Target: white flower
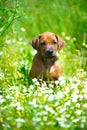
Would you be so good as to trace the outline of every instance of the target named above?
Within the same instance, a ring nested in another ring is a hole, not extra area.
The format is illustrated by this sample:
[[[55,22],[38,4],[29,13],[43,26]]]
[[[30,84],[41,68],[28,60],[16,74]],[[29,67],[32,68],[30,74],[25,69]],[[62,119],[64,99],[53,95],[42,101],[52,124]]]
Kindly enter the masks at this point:
[[[12,99],[13,100],[15,98],[9,95],[7,95],[6,98],[8,99]]]
[[[74,37],[73,40],[76,41],[76,37]]]
[[[11,41],[14,43],[17,41],[14,39]]]
[[[74,93],[70,96],[72,96],[72,102],[77,102],[78,96],[76,93]]]
[[[87,94],[84,94],[85,99],[87,99]]]
[[[79,95],[79,99],[82,100],[83,100],[84,97],[81,95]]]
[[[84,81],[84,86],[87,91],[87,80]]]
[[[0,75],[0,77],[4,77],[4,73],[1,72]]]
[[[23,42],[23,46],[24,44],[26,47],[27,43],[28,42]]]
[[[18,118],[14,120],[17,122],[21,122],[21,123],[25,122],[25,120],[21,118]]]
[[[47,90],[47,92],[48,93],[52,94],[54,92],[52,91],[54,90],[51,89]],[[51,94],[51,96],[52,96],[52,95]]]
[[[61,127],[64,128],[69,128],[71,126],[68,124],[63,123],[65,122],[60,122]]]
[[[37,118],[33,117],[32,119],[35,125],[36,123],[41,121],[41,118],[35,117]]]
[[[21,61],[20,64],[23,65],[26,63],[23,61]]]
[[[69,79],[70,82],[73,82],[74,80],[71,76]]]
[[[55,111],[51,109],[51,108],[46,105],[43,107],[47,110],[45,111],[48,111],[53,114],[55,113]]]
[[[11,40],[6,40],[6,43],[9,44],[11,43]]]
[[[59,79],[59,83],[60,85],[65,84],[65,80],[64,77],[60,76],[62,77],[59,77],[58,81]]]
[[[74,92],[74,93],[79,94],[79,90],[77,88]]]
[[[0,55],[4,54],[2,53],[4,52],[0,51]]]
[[[0,103],[1,103],[5,102],[5,98],[4,100],[2,95],[0,95]]]
[[[32,50],[34,51],[31,51],[32,55],[34,55],[38,52],[36,50]]]
[[[75,79],[75,82],[79,84],[81,83],[81,80],[77,79]]]
[[[60,91],[59,93],[58,91],[56,96],[59,100],[60,99],[64,97],[64,94]]]
[[[65,88],[65,89],[68,94],[70,92],[70,88],[68,87]]]
[[[86,117],[84,116],[81,117],[82,122],[86,122]]]
[[[9,105],[12,107],[16,107],[16,109],[20,110],[24,110],[23,109],[20,104],[19,102],[14,103],[14,102]]]
[[[66,106],[70,106],[71,103],[69,99],[65,104]]]
[[[21,37],[18,39],[21,41],[24,39]]]
[[[48,98],[48,101],[53,101],[54,99],[54,95],[51,94]]]
[[[87,109],[87,104],[86,102],[83,106],[83,107]]]
[[[62,108],[61,106],[59,112],[60,113],[64,113],[66,111],[66,107]]]
[[[82,111],[80,110],[76,110],[76,114],[79,115],[81,115]]]
[[[14,65],[18,65],[18,64],[17,60],[15,63],[14,61]]]
[[[77,118],[79,119],[74,119],[71,121],[75,123],[79,121],[81,119]]]
[[[36,83],[35,81],[35,85],[39,86],[40,84],[38,80]]]
[[[53,84],[49,84],[49,88],[54,88],[54,85]],[[46,84],[46,86],[47,86],[47,85]]]
[[[2,97],[4,96],[0,95],[0,99],[4,98]]]
[[[68,36],[65,37],[66,40],[70,40],[70,37]]]
[[[67,128],[67,124],[65,124],[66,120],[66,119],[65,115],[62,114],[60,118],[57,119],[59,123],[61,126],[62,127]]]
[[[17,122],[17,128],[21,128],[22,124],[26,121],[24,119],[20,118],[14,120]]]
[[[30,84],[29,89],[33,90],[34,88],[32,84],[31,86]]]
[[[36,104],[36,99],[32,99],[34,100],[31,102],[29,102],[29,104],[34,106],[35,108],[39,106]]]
[[[25,32],[25,28],[21,27],[21,31],[24,32]]]
[[[80,103],[77,103],[76,106],[78,108],[80,108]]]
[[[38,93],[38,97],[39,95],[41,98],[42,94],[43,93]]]
[[[74,82],[73,84],[72,82],[71,87],[73,89],[76,87]]]
[[[59,80],[56,80],[55,83],[56,85],[59,84]]]
[[[23,107],[18,106],[17,109],[18,110],[24,110]]]
[[[46,93],[46,88],[45,87],[47,86],[43,86],[39,89],[44,93]]]
[[[43,88],[44,90],[47,85],[46,82],[43,82],[42,86],[42,90]]]
[[[33,82],[37,82],[37,79],[35,78],[32,79]]]
[[[20,48],[20,52],[23,52],[23,48]]]
[[[82,44],[84,47],[86,45],[84,41]]]
[[[80,124],[81,128],[84,128],[84,124]]]
[[[5,101],[5,99],[0,99],[0,103],[6,102]]]

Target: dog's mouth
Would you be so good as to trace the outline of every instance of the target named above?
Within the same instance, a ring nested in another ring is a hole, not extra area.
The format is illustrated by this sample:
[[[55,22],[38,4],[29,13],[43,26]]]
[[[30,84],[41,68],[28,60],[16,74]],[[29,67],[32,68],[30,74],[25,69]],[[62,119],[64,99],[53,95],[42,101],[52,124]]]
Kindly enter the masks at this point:
[[[50,54],[51,53],[45,53],[44,57],[47,58],[54,58],[55,56],[55,54],[54,53]]]
[[[55,57],[55,55],[50,56],[46,55],[45,54],[45,58],[49,58],[50,59]]]
[[[49,49],[45,51],[45,57],[48,58],[53,58],[55,55],[55,51],[54,53],[53,49]]]

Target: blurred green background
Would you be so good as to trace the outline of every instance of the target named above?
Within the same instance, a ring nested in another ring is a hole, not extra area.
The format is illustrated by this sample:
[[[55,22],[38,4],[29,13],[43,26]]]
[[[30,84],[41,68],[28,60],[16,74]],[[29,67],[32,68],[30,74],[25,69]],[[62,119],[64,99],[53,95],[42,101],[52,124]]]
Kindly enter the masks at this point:
[[[9,74],[11,79],[13,76],[13,80],[14,82],[14,77],[19,78],[19,74],[21,78],[21,75],[25,77],[29,71],[32,62],[33,56],[35,50],[29,45],[29,41],[36,35],[46,31],[50,31],[60,35],[65,41],[66,42],[66,46],[61,52],[59,58],[61,62],[63,69],[63,75],[67,77],[71,76],[76,74],[77,70],[82,68],[86,70],[87,62],[87,57],[86,59],[87,53],[87,1],[85,0],[77,0],[79,1],[73,0],[70,1],[68,0],[24,0],[26,1],[20,0],[0,0],[0,71],[5,74],[4,75],[7,80]]]

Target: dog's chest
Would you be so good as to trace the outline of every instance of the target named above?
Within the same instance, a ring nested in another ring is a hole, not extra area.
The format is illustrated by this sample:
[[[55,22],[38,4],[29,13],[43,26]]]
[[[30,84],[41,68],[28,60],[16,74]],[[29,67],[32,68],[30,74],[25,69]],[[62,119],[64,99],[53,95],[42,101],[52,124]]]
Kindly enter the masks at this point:
[[[47,65],[45,68],[45,76],[50,78],[51,79],[58,78],[59,72],[58,74],[59,68],[58,63],[57,62],[51,65]]]
[[[58,67],[54,65],[49,65],[48,67],[47,65],[46,72],[46,73],[51,74],[53,74],[57,71]]]

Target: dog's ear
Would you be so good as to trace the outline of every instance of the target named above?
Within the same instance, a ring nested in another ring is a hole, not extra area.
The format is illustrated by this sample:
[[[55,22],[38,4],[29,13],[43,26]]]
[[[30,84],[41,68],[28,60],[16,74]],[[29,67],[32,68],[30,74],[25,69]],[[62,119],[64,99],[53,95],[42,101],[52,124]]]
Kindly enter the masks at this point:
[[[37,36],[30,41],[30,43],[34,49],[38,50],[39,46],[39,43],[40,35]]]
[[[58,51],[60,51],[66,44],[64,40],[60,37],[57,35],[56,36],[58,43]]]

